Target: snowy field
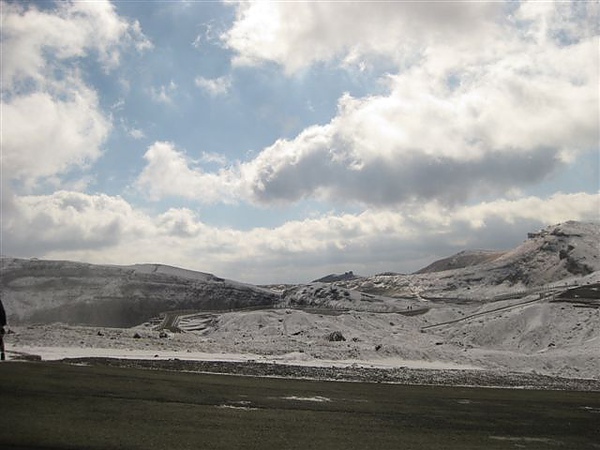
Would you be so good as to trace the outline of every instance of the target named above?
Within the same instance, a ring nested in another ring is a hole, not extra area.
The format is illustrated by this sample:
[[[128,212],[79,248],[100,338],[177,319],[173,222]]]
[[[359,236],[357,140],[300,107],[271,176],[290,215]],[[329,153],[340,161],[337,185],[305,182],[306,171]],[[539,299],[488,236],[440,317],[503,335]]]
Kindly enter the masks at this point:
[[[9,358],[18,357],[19,353],[38,355],[45,360],[89,356],[140,359],[163,359],[270,362],[317,367],[322,366],[399,367],[437,369],[484,369],[502,372],[513,371],[565,377],[598,379],[600,375],[600,310],[596,308],[580,308],[565,303],[535,302],[520,306],[520,301],[513,300],[517,306],[496,311],[488,306],[451,305],[432,307],[428,313],[409,317],[398,313],[381,314],[351,311],[332,315],[285,309],[222,313],[210,313],[210,320],[202,319],[203,328],[181,333],[159,331],[149,324],[127,329],[72,326],[61,324],[12,327],[6,339]],[[428,329],[424,328],[466,316],[473,318]],[[344,340],[331,340],[334,333]]]
[[[176,359],[194,361],[264,362],[306,367],[352,366],[381,368],[456,369],[537,374],[576,379],[600,379],[600,225],[568,222],[531,233],[527,240],[513,250],[501,252],[467,251],[440,261],[412,275],[389,274],[343,277],[331,283],[316,282],[300,285],[258,287],[223,279],[209,274],[155,264],[124,266],[102,266],[64,261],[28,260],[2,257],[1,297],[9,316],[9,333],[5,336],[9,359],[17,359],[28,353],[46,361],[74,357],[101,357],[158,360]]]

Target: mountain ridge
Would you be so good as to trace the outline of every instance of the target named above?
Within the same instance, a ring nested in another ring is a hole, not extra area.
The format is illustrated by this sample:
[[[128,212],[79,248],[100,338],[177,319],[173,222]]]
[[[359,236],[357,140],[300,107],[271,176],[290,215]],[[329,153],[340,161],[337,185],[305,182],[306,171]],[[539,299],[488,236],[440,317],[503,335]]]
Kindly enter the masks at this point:
[[[529,233],[526,241],[510,251],[465,251],[433,263],[414,274],[382,274],[361,278],[350,272],[340,275],[330,275],[307,285],[292,285],[281,292],[221,278],[211,274],[161,264],[101,265],[74,262],[2,257],[1,266],[0,292],[11,321],[18,323],[39,323],[62,322],[74,324],[111,326],[134,326],[167,311],[182,310],[224,310],[254,307],[291,306],[314,306],[378,311],[395,310],[394,299],[459,298],[486,301],[498,296],[540,287],[570,279],[600,281],[600,262],[598,247],[600,240],[600,224],[569,221]]]
[[[505,251],[487,250],[464,250],[451,256],[437,260],[425,267],[414,272],[414,274],[419,274],[458,269],[476,265],[483,263],[492,261],[500,257],[506,253]]]
[[[600,277],[600,251],[597,246],[600,241],[600,224],[570,221],[546,227],[536,232],[528,233],[528,237],[521,245],[490,258],[484,258],[476,264],[451,269],[431,271],[408,274],[381,274],[334,283],[335,287],[397,298],[421,298],[425,297],[442,298],[455,297],[489,299],[500,294],[521,291],[567,280],[587,277],[593,280]],[[438,263],[453,258],[449,257],[432,263],[429,267]]]
[[[188,358],[197,351],[219,359],[232,355],[243,355],[243,359],[321,366],[324,360],[348,364],[383,364],[387,367],[474,367],[490,371],[538,373],[564,377],[598,379],[600,372],[600,263],[598,259],[599,225],[570,222],[529,233],[528,240],[494,260],[457,269],[412,275],[385,274],[328,283],[317,282],[300,285],[273,285],[273,291],[218,278],[214,275],[161,265],[104,266],[67,262],[3,259],[0,293],[10,319],[9,358],[22,354],[48,355],[53,353],[91,355],[95,349],[116,358],[121,352],[144,352],[146,358]]]

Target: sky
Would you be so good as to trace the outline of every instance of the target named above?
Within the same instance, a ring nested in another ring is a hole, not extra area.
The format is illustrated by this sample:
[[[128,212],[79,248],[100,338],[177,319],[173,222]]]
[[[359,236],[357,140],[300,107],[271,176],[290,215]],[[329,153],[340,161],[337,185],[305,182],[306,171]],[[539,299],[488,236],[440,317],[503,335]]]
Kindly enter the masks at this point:
[[[13,257],[60,259],[106,264],[163,263],[251,283],[302,283],[333,273],[413,272],[435,260],[466,249],[509,249],[524,241],[527,232],[568,220],[600,221],[600,64],[597,2],[499,1],[333,1],[289,2],[243,1],[2,1],[1,214],[1,253]]]

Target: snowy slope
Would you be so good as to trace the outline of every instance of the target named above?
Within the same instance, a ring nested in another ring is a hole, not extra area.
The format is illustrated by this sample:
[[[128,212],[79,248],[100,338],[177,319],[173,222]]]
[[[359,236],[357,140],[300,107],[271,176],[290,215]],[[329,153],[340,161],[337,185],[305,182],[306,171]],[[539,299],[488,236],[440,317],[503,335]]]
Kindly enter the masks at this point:
[[[164,311],[192,309],[220,310],[274,304],[279,296],[267,290],[219,278],[213,275],[160,265],[106,266],[63,261],[50,261],[1,258],[0,294],[11,323],[41,323],[62,322],[66,323],[111,326],[132,326],[142,323]]]
[[[417,274],[436,272],[459,269],[467,267],[473,266],[492,261],[502,256],[505,252],[486,250],[465,250],[450,257],[439,260],[415,272]]]
[[[192,317],[187,325],[196,330],[180,333],[166,333],[157,331],[150,325],[130,329],[77,327],[58,324],[21,327],[11,327],[14,332],[6,337],[10,350],[46,355],[51,352],[36,347],[58,347],[63,354],[62,348],[78,348],[78,355],[101,353],[105,356],[121,357],[124,351],[144,350],[148,358],[163,357],[192,358],[200,352],[217,360],[228,359],[230,355],[243,355],[252,360],[298,363],[317,366],[330,361],[339,364],[368,364],[391,367],[457,368],[474,367],[502,372],[513,371],[598,379],[600,375],[600,308],[581,308],[564,303],[540,302],[477,316],[473,319],[425,330],[427,326],[477,313],[489,307],[472,305],[435,305],[425,314],[409,316],[398,313],[376,313],[352,311],[340,311],[328,314],[291,309],[273,309],[245,312],[211,313],[210,320],[197,320],[194,328]],[[331,339],[334,333],[344,339]]]
[[[485,301],[499,295],[563,283],[576,284],[600,281],[600,225],[596,223],[583,223],[570,221],[562,224],[554,225],[530,234],[527,240],[516,248],[488,261],[457,269],[407,275],[379,275],[335,284],[340,287],[394,297],[425,298],[471,298]]]

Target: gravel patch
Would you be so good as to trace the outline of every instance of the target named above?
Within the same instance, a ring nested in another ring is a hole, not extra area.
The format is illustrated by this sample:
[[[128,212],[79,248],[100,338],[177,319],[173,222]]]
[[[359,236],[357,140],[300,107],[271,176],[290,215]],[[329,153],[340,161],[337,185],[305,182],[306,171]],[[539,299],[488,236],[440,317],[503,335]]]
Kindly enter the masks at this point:
[[[62,360],[63,363],[98,365],[144,369],[223,374],[246,376],[325,380],[353,382],[388,383],[411,385],[466,386],[498,388],[591,391],[600,392],[600,380],[555,377],[533,373],[487,371],[483,370],[448,370],[418,369],[402,367],[394,368],[336,367],[314,367],[258,362],[189,361],[176,359],[164,360],[145,360],[106,358],[70,358]]]

